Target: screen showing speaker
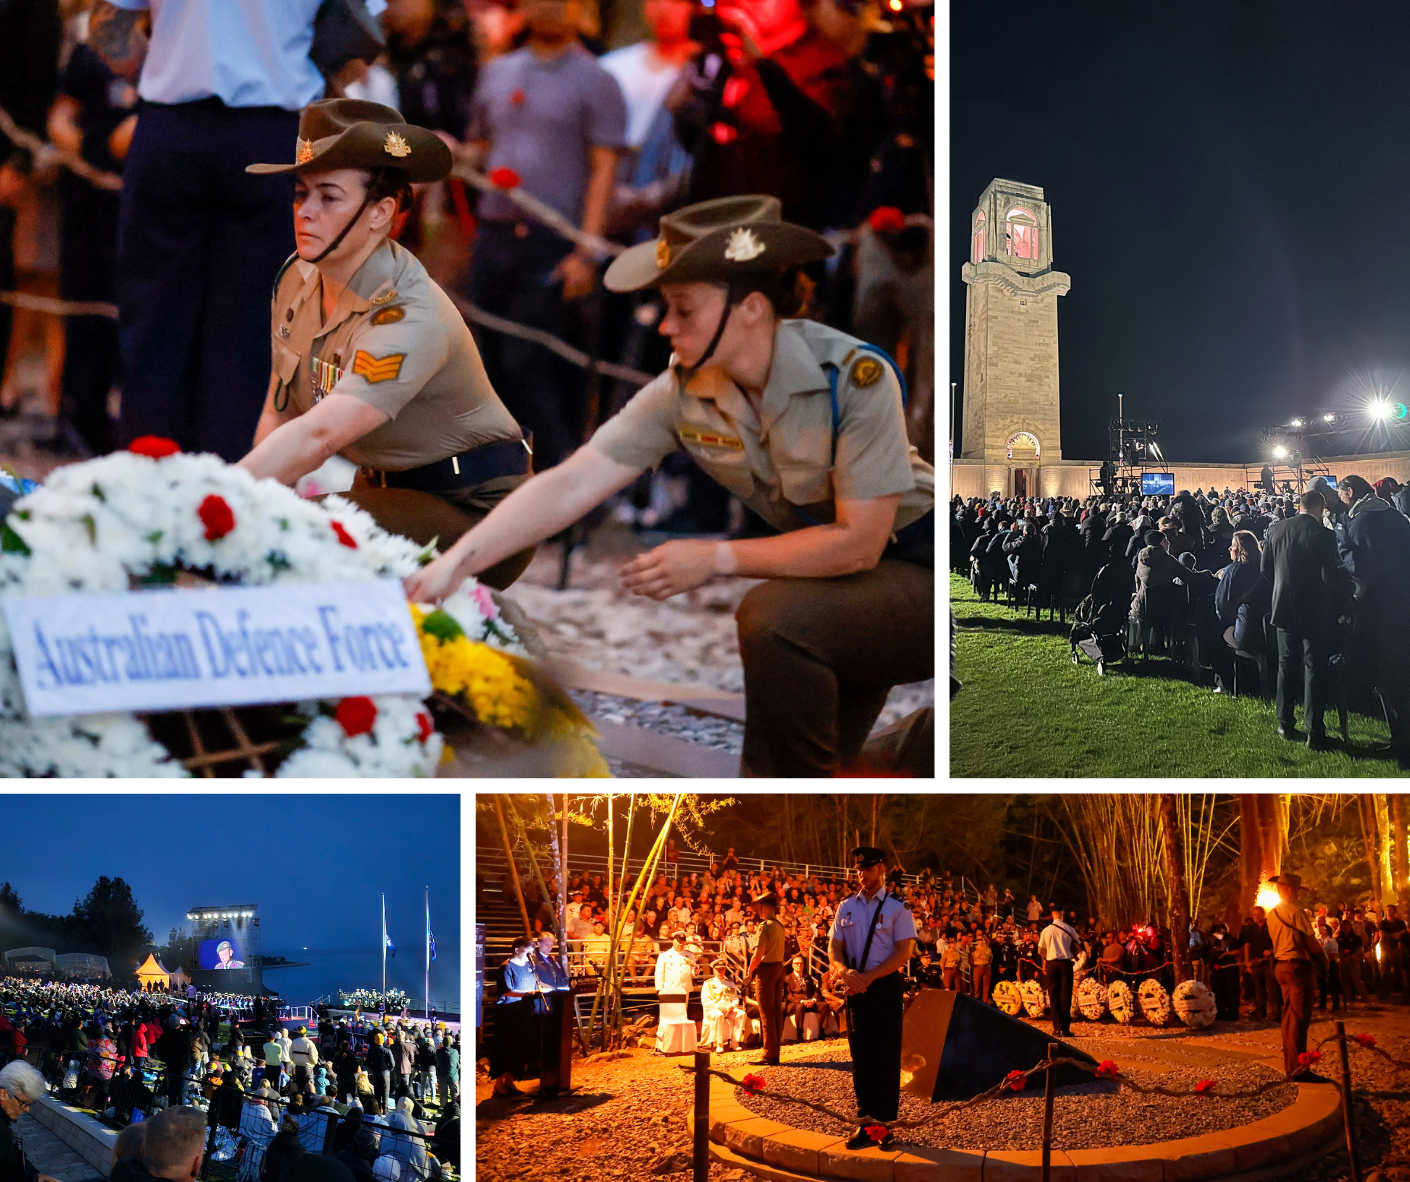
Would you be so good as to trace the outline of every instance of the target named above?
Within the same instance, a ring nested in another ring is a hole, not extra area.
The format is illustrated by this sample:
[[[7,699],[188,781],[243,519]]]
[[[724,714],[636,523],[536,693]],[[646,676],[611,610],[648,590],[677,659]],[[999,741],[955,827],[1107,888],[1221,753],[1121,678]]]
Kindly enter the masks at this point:
[[[197,956],[199,968],[203,970],[215,971],[219,970],[232,971],[248,969],[248,960],[243,941],[237,937],[223,937],[201,941],[198,947]]]

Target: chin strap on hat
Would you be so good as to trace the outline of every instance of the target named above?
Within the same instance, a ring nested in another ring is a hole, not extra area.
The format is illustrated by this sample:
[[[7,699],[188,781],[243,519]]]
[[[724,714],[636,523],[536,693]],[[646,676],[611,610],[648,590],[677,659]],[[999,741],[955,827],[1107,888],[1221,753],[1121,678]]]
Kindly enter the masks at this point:
[[[677,370],[682,386],[688,385],[713,355],[722,337],[731,314],[744,297],[737,292],[733,284],[726,285],[726,301],[718,322],[717,328],[708,346],[698,361],[693,366],[677,365]]]
[[[338,247],[372,202],[372,187],[374,182],[369,182],[363,201],[356,212],[330,244],[310,262],[315,265],[321,262],[333,251]]]

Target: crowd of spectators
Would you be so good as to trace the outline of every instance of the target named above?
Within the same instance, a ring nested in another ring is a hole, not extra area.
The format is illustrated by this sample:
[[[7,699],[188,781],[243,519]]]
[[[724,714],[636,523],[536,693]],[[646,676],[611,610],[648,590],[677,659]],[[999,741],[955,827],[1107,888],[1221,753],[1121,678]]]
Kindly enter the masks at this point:
[[[985,601],[1001,592],[1042,607],[1062,598],[1072,608],[1091,595],[1091,609],[1079,615],[1079,627],[1098,620],[1107,635],[1121,634],[1128,650],[1184,652],[1194,670],[1210,670],[1216,694],[1234,688],[1236,660],[1263,664],[1275,689],[1278,734],[1318,750],[1329,749],[1323,714],[1329,704],[1359,701],[1382,713],[1389,724],[1391,753],[1410,768],[1410,633],[1399,624],[1410,611],[1410,491],[1388,476],[1372,484],[1354,473],[1332,483],[1318,475],[1301,495],[1195,489],[1171,496],[1097,495],[1086,498],[953,498],[951,520],[951,569],[969,575],[976,594]],[[1303,730],[1297,730],[1295,706],[1303,707]]]
[[[837,872],[742,868],[732,848],[702,871],[662,873],[646,892],[646,906],[627,912],[617,956],[624,984],[650,1006],[658,994],[700,991],[691,1004],[705,1041],[723,1048],[747,1041],[757,1007],[739,988],[754,947],[757,922],[744,903],[753,895],[775,892],[787,938],[786,1011],[800,1037],[806,1012],[816,1012],[822,1037],[846,1032],[846,1007],[829,974],[826,944],[833,914],[856,885]],[[1040,936],[1056,910],[1078,935],[1077,980],[1092,976],[1104,985],[1122,979],[1133,991],[1150,978],[1172,992],[1177,984],[1169,929],[1155,917],[1119,927],[1030,894],[1025,900],[990,883],[984,888],[950,873],[892,876],[891,889],[913,913],[918,939],[905,973],[913,984],[957,990],[991,1006],[996,984],[1035,980],[1047,988]],[[1397,995],[1410,1005],[1410,937],[1395,908],[1373,900],[1361,906],[1344,902],[1308,907],[1310,922],[1330,961],[1318,977],[1318,1005],[1334,1011]],[[1191,926],[1188,949],[1195,978],[1213,988],[1220,1020],[1281,1018],[1281,1002],[1264,908],[1256,907],[1233,929],[1220,920]],[[568,878],[569,970],[577,988],[592,990],[606,969],[614,909],[601,874],[572,873]],[[548,958],[554,947],[554,922],[546,904],[532,907],[541,887],[524,876],[531,921]]]
[[[11,308],[0,302],[0,415],[18,407],[20,337],[43,338],[49,373],[43,406],[56,427],[55,445],[99,454],[148,432],[237,460],[249,450],[269,374],[268,295],[281,262],[292,252],[291,184],[243,177],[247,162],[285,158],[293,150],[297,110],[327,93],[384,103],[443,137],[459,161],[536,197],[585,233],[629,245],[655,235],[659,215],[707,197],[761,193],[781,198],[784,218],[830,234],[841,248],[836,264],[817,268],[812,314],[900,355],[922,400],[933,386],[932,263],[933,6],[905,0],[645,0],[641,6],[600,6],[593,0],[365,0],[387,37],[383,54],[321,74],[308,55],[318,3],[304,0],[244,0],[223,24],[181,0],[15,0],[0,6],[0,104],[23,130],[126,180],[122,194],[94,186],[56,159],[0,137],[0,289],[119,304],[122,324],[92,312],[57,319],[22,310],[11,348]],[[655,373],[667,363],[655,294],[611,297],[600,285],[601,258],[528,215],[502,191],[482,192],[454,178],[421,187],[396,234],[443,286],[488,312],[560,338],[595,357]],[[603,383],[540,344],[474,326],[491,381],[514,416],[535,435],[537,468],[555,465],[633,390]],[[655,484],[635,488],[622,510],[630,519],[684,530],[725,528],[729,497],[698,477],[682,451]]]
[[[22,1062],[38,1070],[46,1088],[121,1125],[138,1124],[155,1111],[194,1104],[222,1130],[221,1141],[232,1154],[240,1147],[240,1182],[274,1182],[289,1163],[284,1158],[323,1151],[330,1123],[334,1123],[332,1148],[361,1182],[369,1181],[378,1156],[397,1158],[403,1180],[441,1177],[441,1161],[459,1166],[460,1038],[444,1025],[320,1009],[313,1029],[278,1018],[278,1006],[264,999],[225,993],[173,996],[111,987],[9,978],[0,981],[0,1063]]]

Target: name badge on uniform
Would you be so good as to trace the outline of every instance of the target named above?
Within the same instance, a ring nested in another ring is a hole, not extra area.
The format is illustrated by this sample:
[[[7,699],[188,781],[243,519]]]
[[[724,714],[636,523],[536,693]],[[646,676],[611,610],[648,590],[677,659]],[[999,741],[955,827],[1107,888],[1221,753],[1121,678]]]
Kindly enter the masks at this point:
[[[678,433],[682,442],[699,444],[703,446],[716,447],[739,451],[744,450],[744,442],[739,438],[702,430],[693,426],[685,425],[680,428]]]
[[[310,365],[312,396],[315,404],[321,401],[324,396],[331,392],[343,376],[343,369],[318,359],[312,359]]]

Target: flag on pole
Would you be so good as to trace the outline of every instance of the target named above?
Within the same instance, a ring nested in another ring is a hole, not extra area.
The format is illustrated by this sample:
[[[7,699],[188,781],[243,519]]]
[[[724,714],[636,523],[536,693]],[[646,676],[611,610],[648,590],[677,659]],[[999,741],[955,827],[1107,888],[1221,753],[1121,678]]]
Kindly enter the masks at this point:
[[[396,949],[391,937],[384,932],[384,937],[387,953],[394,958],[396,954]]]
[[[429,951],[429,959],[434,962],[437,958],[436,947],[434,935],[428,931]]]

